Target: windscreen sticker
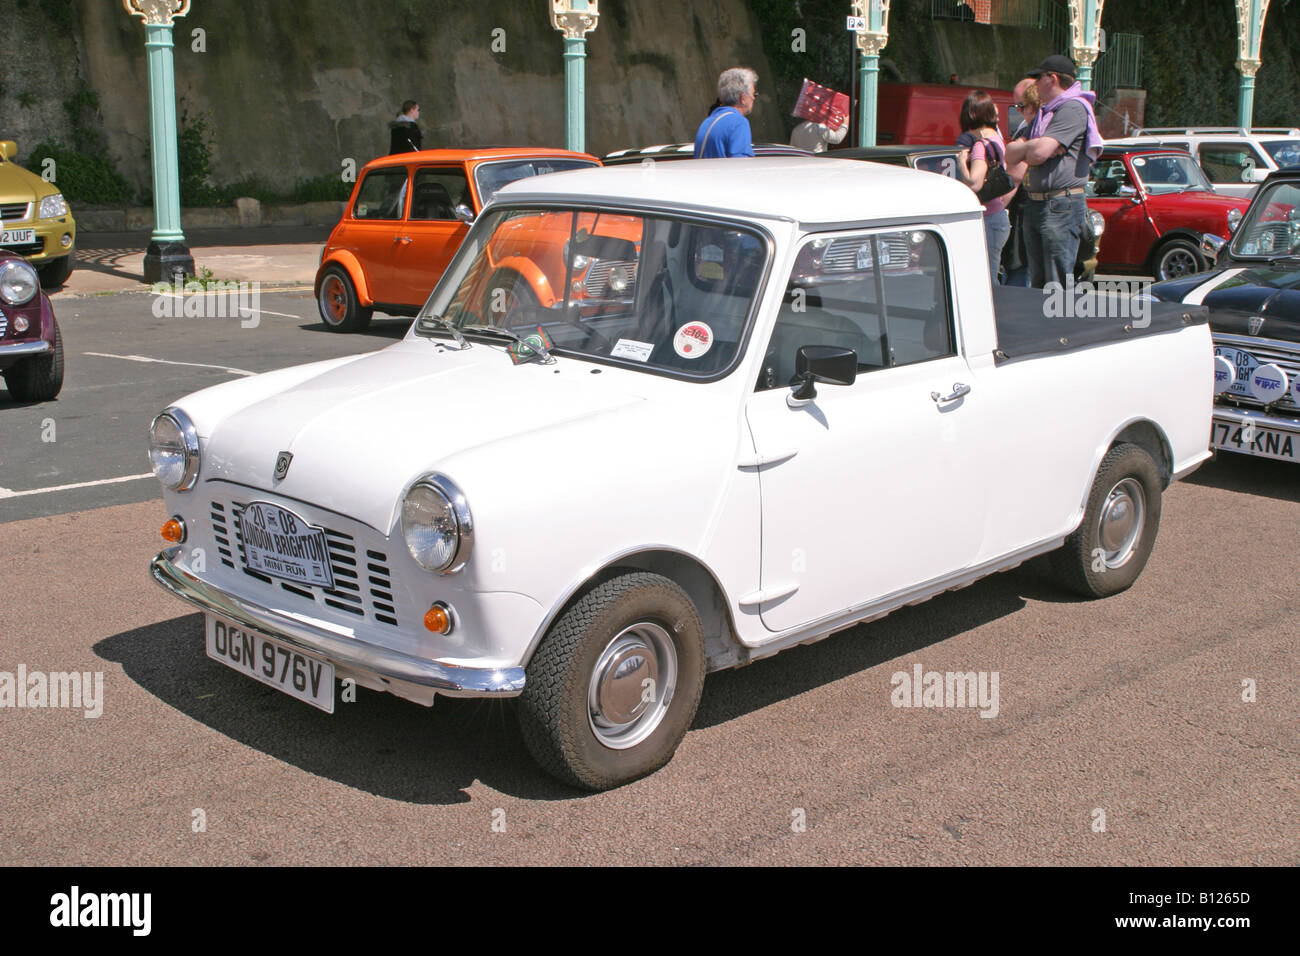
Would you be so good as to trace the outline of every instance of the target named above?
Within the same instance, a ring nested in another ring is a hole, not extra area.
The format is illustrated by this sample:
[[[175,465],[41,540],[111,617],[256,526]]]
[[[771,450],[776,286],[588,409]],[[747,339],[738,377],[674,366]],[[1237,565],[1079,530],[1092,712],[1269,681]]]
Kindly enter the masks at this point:
[[[713,343],[713,334],[711,328],[703,322],[690,322],[678,329],[674,337],[673,345],[675,351],[680,357],[688,359],[698,359],[708,352]]]
[[[648,343],[625,339],[619,339],[611,351],[610,356],[616,358],[627,358],[643,363],[648,361],[654,347],[653,343]]]
[[[1146,159],[1141,157],[1137,157],[1132,159],[1133,166],[1138,168],[1143,167],[1146,163]]]
[[[531,361],[539,356],[538,346],[547,350],[551,349],[554,344],[547,332],[539,325],[535,331],[523,336],[523,342],[511,344],[507,349],[513,364]]]

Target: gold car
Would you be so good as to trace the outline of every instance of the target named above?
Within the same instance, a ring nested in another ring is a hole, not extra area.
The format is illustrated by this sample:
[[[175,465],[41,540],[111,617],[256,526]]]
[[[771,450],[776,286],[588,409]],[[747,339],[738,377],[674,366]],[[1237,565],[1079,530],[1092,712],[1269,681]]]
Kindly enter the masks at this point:
[[[75,245],[75,223],[67,203],[54,185],[14,163],[18,145],[12,140],[0,141],[0,246],[24,257],[37,269],[43,286],[49,288],[62,286],[73,269]]]

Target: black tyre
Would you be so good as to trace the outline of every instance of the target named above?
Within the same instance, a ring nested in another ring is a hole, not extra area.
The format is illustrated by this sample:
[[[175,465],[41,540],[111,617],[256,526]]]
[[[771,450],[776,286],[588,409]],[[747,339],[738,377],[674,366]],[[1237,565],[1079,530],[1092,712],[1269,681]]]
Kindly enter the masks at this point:
[[[369,325],[373,316],[373,309],[361,307],[352,281],[346,270],[340,266],[332,265],[324,269],[318,287],[318,308],[324,325],[331,331],[346,333],[364,331]]]
[[[1153,270],[1156,280],[1162,280],[1180,278],[1205,271],[1207,266],[1196,245],[1185,239],[1172,239],[1160,246],[1155,256]]]
[[[60,332],[55,324],[54,349],[48,353],[25,359],[6,370],[3,375],[10,395],[15,401],[26,402],[48,401],[57,397],[63,384],[64,370],[63,346]]]
[[[1162,484],[1156,465],[1148,453],[1136,445],[1121,442],[1110,449],[1103,460],[1093,484],[1083,519],[1079,527],[1051,557],[1053,568],[1064,585],[1086,597],[1105,597],[1128,589],[1140,575],[1154,546],[1160,520]]]
[[[68,254],[58,259],[49,261],[38,269],[38,275],[42,288],[48,290],[54,290],[63,286],[72,273],[75,262],[75,253],[71,249]]]
[[[705,672],[702,625],[691,599],[679,586],[662,576],[634,571],[602,583],[583,596],[557,620],[530,661],[518,714],[526,746],[542,768],[562,781],[593,791],[613,788],[653,772],[670,760],[693,720],[700,698]]]
[[[513,325],[513,319],[519,317],[522,310],[533,310],[540,306],[539,299],[529,284],[517,272],[502,270],[494,275],[490,283],[489,300],[487,305],[489,321],[497,325],[500,318],[506,327]]]

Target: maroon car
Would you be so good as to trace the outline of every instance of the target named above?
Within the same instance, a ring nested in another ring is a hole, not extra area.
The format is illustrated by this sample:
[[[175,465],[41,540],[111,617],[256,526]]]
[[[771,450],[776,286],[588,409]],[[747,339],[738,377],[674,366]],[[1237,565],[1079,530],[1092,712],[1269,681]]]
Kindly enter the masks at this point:
[[[51,400],[59,394],[63,380],[63,347],[50,300],[41,290],[37,270],[21,257],[0,249],[0,370],[12,400],[27,402]]]
[[[1103,215],[1105,226],[1098,255],[1098,272],[1152,275],[1158,280],[1178,278],[1207,270],[1208,264],[1199,250],[1201,235],[1210,234],[1227,239],[1249,206],[1248,200],[1217,194],[1194,159],[1186,151],[1118,146],[1105,148],[1092,168],[1086,191],[1088,208]]]

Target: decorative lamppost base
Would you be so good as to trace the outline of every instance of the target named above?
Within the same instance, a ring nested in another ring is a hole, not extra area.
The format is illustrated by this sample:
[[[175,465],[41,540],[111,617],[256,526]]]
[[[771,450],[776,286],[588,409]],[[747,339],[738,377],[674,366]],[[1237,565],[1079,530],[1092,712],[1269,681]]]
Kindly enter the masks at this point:
[[[195,264],[188,246],[183,242],[166,242],[150,241],[144,259],[144,278],[147,283],[172,282],[178,273],[184,276],[192,276],[196,274]]]

